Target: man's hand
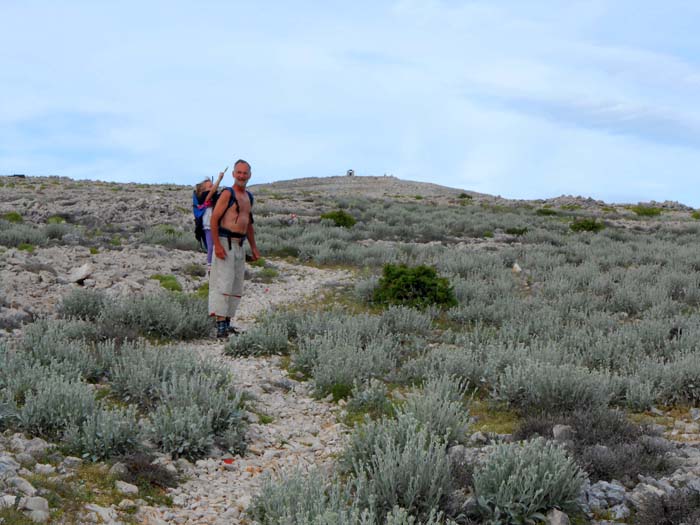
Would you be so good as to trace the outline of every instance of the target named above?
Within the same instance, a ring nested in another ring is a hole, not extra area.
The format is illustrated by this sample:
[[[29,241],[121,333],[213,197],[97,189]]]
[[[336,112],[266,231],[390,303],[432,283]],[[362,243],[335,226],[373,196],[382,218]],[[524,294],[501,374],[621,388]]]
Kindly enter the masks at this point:
[[[226,254],[225,250],[221,244],[215,244],[214,249],[215,254],[218,259],[225,260],[226,258]]]
[[[259,259],[260,257],[260,253],[256,246],[256,248],[251,248],[251,262],[253,262]]]

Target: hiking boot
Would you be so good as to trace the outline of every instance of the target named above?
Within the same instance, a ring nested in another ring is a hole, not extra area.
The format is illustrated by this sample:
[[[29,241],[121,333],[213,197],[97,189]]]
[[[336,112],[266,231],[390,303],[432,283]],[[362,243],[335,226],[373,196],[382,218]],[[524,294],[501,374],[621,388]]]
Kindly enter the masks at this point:
[[[234,326],[230,325],[229,325],[227,329],[228,334],[237,335],[239,335],[243,332],[238,328]]]
[[[228,330],[229,326],[227,322],[228,321],[221,320],[223,321],[217,321],[216,324],[216,337],[220,339],[228,337]]]

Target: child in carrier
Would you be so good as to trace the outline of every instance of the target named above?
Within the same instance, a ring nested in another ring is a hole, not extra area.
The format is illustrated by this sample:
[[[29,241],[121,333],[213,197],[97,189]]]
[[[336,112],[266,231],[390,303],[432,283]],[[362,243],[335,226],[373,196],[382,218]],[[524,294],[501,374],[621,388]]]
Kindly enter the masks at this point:
[[[207,265],[208,271],[211,267],[213,248],[210,226],[212,212],[218,196],[217,192],[219,185],[229,167],[219,174],[215,184],[210,179],[206,179],[196,185],[193,194],[193,211],[195,218],[195,234],[196,238],[207,250]]]

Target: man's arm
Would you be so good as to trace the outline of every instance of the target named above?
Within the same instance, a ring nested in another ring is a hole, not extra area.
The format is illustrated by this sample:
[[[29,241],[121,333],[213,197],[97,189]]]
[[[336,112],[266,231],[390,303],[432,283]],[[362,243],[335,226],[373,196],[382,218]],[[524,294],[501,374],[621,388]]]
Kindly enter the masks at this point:
[[[223,260],[227,257],[224,249],[219,240],[219,222],[228,208],[228,204],[231,197],[230,191],[223,191],[217,202],[217,203],[212,213],[211,222],[210,226],[212,239],[214,243],[214,250],[216,257]]]
[[[247,235],[247,239],[250,245],[252,258],[252,262],[260,258],[260,254],[257,248],[256,241],[255,243],[254,226],[252,222],[248,226],[246,234]]]

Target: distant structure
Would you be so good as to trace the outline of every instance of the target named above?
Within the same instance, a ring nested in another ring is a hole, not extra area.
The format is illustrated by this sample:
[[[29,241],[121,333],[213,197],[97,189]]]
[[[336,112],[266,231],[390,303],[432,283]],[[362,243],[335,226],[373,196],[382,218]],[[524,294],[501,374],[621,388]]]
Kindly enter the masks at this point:
[[[351,177],[349,176],[354,176],[354,170],[352,169],[348,169],[346,173],[346,176]]]

